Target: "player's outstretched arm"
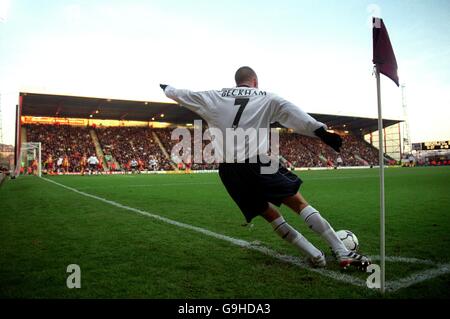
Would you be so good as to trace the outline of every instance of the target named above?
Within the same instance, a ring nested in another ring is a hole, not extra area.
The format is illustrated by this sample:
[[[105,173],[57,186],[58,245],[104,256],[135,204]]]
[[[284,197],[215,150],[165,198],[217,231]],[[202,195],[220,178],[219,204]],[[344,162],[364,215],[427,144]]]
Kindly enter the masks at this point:
[[[337,134],[327,132],[325,124],[318,121],[305,112],[299,107],[288,101],[278,96],[274,96],[274,106],[272,119],[289,128],[291,128],[297,133],[313,137],[318,137],[325,143],[331,147],[337,152],[339,152],[342,145],[342,138]]]
[[[327,132],[323,127],[321,127],[313,132],[325,143],[331,147],[337,152],[340,152],[340,148],[342,145],[342,139],[338,134],[334,133]]]
[[[207,92],[194,92],[189,90],[183,89],[177,89],[169,85],[164,84],[160,84],[161,89],[162,89],[167,97],[175,101],[181,105],[184,106],[200,115],[202,115],[205,110],[204,110],[207,105],[205,98],[207,101]]]
[[[315,133],[316,129],[322,128],[326,129],[326,125],[318,121],[311,116],[296,105],[278,96],[274,95],[273,100],[272,107],[272,111],[271,122],[278,122],[284,126],[293,129],[296,133],[312,137],[318,137]]]

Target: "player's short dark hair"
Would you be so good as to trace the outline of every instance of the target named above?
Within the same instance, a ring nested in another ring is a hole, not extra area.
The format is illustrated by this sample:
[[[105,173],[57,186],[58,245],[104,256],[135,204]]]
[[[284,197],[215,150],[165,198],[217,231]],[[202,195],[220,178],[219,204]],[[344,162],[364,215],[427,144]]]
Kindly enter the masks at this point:
[[[251,68],[247,66],[243,66],[238,69],[235,74],[235,81],[237,85],[238,85],[244,82],[248,81],[257,76],[254,70]]]

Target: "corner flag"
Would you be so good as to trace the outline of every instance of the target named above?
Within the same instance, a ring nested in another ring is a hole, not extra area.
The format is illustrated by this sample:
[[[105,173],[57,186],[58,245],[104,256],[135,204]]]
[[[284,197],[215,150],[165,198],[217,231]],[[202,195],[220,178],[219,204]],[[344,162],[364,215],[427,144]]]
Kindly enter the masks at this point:
[[[383,294],[385,291],[385,209],[384,172],[383,122],[382,115],[380,81],[380,73],[384,74],[395,82],[398,87],[399,85],[399,80],[397,72],[397,63],[390,41],[388,34],[383,22],[381,18],[373,18],[373,62],[375,65],[375,69],[377,88],[378,120],[379,144],[379,156],[380,178],[380,289]]]
[[[381,73],[388,77],[395,82],[398,87],[399,85],[399,80],[397,72],[397,64],[395,55],[390,41],[389,36],[382,19],[378,18],[373,18],[373,63],[377,65]]]

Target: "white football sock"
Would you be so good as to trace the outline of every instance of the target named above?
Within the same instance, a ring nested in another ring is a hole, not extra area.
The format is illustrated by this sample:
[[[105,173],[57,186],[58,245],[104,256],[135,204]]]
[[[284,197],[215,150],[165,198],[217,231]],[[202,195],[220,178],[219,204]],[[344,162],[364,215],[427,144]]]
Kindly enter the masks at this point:
[[[322,252],[313,245],[303,236],[286,222],[282,216],[281,216],[271,222],[272,227],[273,227],[275,232],[283,239],[297,247],[300,251],[302,253],[309,257],[316,257],[322,255]]]
[[[333,251],[340,255],[348,252],[346,247],[336,234],[334,230],[330,225],[320,214],[316,209],[309,205],[300,212],[300,215],[308,226],[312,230],[320,235],[331,247]]]

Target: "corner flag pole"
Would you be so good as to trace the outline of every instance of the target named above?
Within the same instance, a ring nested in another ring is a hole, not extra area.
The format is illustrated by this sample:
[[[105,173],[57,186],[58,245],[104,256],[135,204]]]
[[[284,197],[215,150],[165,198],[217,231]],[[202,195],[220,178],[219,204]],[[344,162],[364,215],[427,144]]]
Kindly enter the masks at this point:
[[[395,56],[389,37],[387,30],[382,19],[373,17],[373,26],[372,30],[373,42],[373,62],[375,66],[375,70],[377,85],[378,119],[379,143],[379,157],[380,179],[380,273],[380,289],[383,294],[385,291],[385,204],[384,181],[383,127],[380,85],[380,74],[383,74],[392,80],[399,87],[398,68]]]
[[[42,153],[41,151],[42,145],[40,141],[38,144],[38,177],[42,177],[42,172],[41,174],[42,168]]]
[[[380,288],[382,293],[386,292],[385,291],[385,209],[384,176],[384,161],[383,148],[384,150],[383,141],[383,125],[382,112],[381,101],[380,78],[380,73],[378,65],[376,65],[375,70],[376,75],[377,91],[378,117],[379,146],[379,159],[380,181],[380,271]]]

